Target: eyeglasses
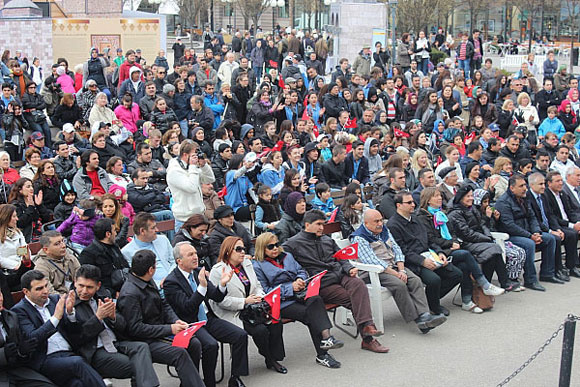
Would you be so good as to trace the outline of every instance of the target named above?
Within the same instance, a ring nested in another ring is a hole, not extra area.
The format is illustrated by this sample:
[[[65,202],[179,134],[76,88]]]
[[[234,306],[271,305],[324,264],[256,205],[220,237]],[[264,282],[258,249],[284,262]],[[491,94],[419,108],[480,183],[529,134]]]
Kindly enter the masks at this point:
[[[166,74],[166,72],[162,71],[164,72],[158,72],[158,74]]]
[[[246,251],[245,247],[241,246],[236,246],[238,247],[235,247],[234,251],[238,253],[245,253]]]
[[[269,243],[266,247],[266,249],[271,250],[280,246],[280,243],[278,242],[270,244]]]
[[[405,201],[401,203],[403,204],[413,204],[414,206],[415,202],[412,200],[410,201]]]

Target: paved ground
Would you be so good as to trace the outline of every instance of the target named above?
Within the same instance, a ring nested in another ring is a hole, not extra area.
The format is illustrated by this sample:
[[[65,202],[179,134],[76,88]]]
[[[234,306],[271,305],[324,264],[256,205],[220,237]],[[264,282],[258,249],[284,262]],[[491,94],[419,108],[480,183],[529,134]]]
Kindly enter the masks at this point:
[[[478,316],[462,311],[451,304],[451,295],[445,298],[443,304],[452,311],[447,323],[426,335],[422,335],[413,324],[404,324],[392,300],[386,301],[385,324],[387,333],[378,340],[391,348],[389,354],[376,354],[360,350],[360,340],[354,340],[334,328],[334,334],[345,342],[345,348],[333,351],[334,356],[342,363],[342,368],[337,370],[326,369],[314,363],[315,354],[306,328],[299,323],[285,324],[284,329],[285,347],[287,356],[283,363],[289,370],[288,375],[281,375],[266,369],[262,358],[258,355],[254,345],[250,344],[250,376],[243,379],[248,386],[257,387],[314,385],[318,387],[333,386],[428,386],[495,386],[516,369],[549,338],[569,313],[580,315],[580,280],[574,279],[565,285],[546,284],[548,291],[544,293],[529,291],[499,296],[493,310]],[[560,335],[530,366],[507,386],[541,387],[557,385],[558,381],[562,335]],[[574,363],[572,385],[580,386],[580,324],[576,331],[576,358]],[[168,377],[164,366],[157,366],[162,386],[179,386],[178,380]],[[115,386],[129,386],[128,381],[115,381]],[[226,375],[228,375],[229,363],[226,359]],[[219,385],[226,386],[227,379]]]

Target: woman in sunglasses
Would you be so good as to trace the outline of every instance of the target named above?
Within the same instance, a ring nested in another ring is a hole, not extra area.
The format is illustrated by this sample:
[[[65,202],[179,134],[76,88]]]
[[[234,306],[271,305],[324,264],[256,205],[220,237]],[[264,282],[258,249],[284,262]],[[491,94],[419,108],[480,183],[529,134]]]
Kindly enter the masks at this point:
[[[232,278],[226,285],[227,293],[223,300],[219,303],[210,300],[211,309],[218,317],[245,329],[248,334],[252,337],[260,354],[264,356],[267,368],[283,374],[287,374],[287,369],[279,363],[285,356],[282,334],[282,324],[258,324],[254,325],[241,321],[240,314],[246,304],[255,304],[261,302],[265,293],[254,271],[250,256],[246,252],[242,238],[229,236],[224,239],[221,245],[218,261],[213,267],[210,273],[210,281],[218,287],[223,272],[235,271]]]
[[[253,264],[256,275],[264,290],[268,292],[279,286],[281,287],[281,317],[299,321],[308,326],[311,338],[317,354],[316,359],[317,363],[330,368],[340,368],[341,364],[329,354],[328,350],[343,347],[343,342],[334,338],[329,331],[332,326],[325,308],[324,302],[320,296],[315,296],[305,299],[308,275],[290,253],[285,253],[275,234],[267,232],[257,237],[255,257]]]

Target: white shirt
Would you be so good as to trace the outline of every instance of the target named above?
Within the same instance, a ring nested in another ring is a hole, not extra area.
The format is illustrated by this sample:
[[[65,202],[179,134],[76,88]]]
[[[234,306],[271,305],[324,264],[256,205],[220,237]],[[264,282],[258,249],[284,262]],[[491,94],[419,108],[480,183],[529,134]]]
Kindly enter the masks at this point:
[[[71,351],[71,347],[66,339],[57,331],[47,339],[47,351],[46,355],[61,351]],[[60,321],[56,317],[52,316],[50,312],[47,307],[51,301],[49,298],[46,302],[42,307],[39,306],[33,302],[27,297],[25,297],[28,302],[38,311],[42,318],[44,322],[50,321],[56,329]]]
[[[113,342],[117,341],[117,339],[114,333],[108,326],[105,322],[106,321],[102,321],[103,326],[104,325],[105,329],[111,337],[111,338]],[[94,298],[89,301],[89,303],[94,312],[96,313],[98,306],[97,302]],[[97,336],[98,339],[97,342],[97,348],[101,348],[104,346],[100,335]]]

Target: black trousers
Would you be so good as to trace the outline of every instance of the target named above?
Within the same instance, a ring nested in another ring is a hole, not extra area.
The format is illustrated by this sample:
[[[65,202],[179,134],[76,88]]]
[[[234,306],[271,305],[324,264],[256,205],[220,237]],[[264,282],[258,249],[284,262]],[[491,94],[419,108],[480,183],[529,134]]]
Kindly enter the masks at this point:
[[[324,355],[327,351],[320,348],[320,345],[322,338],[321,332],[326,329],[330,329],[332,326],[325,308],[324,302],[320,296],[309,297],[304,304],[295,302],[281,309],[281,317],[299,321],[308,327],[311,338],[316,351],[317,355]]]
[[[195,365],[199,363],[201,355],[201,344],[197,338],[193,336],[187,349],[173,346],[169,343],[162,341],[154,341],[148,344],[151,354],[152,361],[155,363],[165,364],[173,366],[176,368],[182,387],[204,387],[204,384]]]
[[[210,316],[206,325],[198,330],[194,336],[200,341],[202,348],[202,364],[205,387],[212,387],[216,385],[215,375],[218,353],[218,342],[231,344],[231,354],[232,358],[231,371],[232,375],[237,376],[245,376],[249,374],[247,345],[248,343],[248,334],[244,330],[229,322],[218,318]]]
[[[282,333],[283,331],[283,324],[281,323],[264,325],[266,324],[261,324],[254,326],[244,322],[244,329],[252,338],[260,354],[268,361],[280,361],[284,359],[285,353]]]
[[[571,269],[577,266],[579,261],[577,246],[578,240],[578,233],[574,230],[567,227],[562,228],[565,237],[563,242],[559,237],[555,236],[556,241],[555,262],[555,266],[556,270],[560,270],[564,268],[562,257],[561,247],[563,243],[565,249],[566,255],[566,268]]]
[[[508,276],[506,267],[504,262],[503,257],[498,255],[493,257],[482,264],[482,271],[487,280],[491,282],[494,272],[496,272],[501,286],[505,288],[507,286]]]
[[[49,354],[41,367],[40,372],[50,378],[53,382],[59,386],[76,387],[94,386],[95,387],[105,387],[102,377],[81,357],[76,355],[72,352],[64,351]]]
[[[20,387],[58,387],[50,381],[47,377],[30,368],[24,367],[18,367],[16,368],[12,368],[6,371],[6,376],[8,380],[10,387],[14,385]],[[0,376],[0,385],[4,385],[3,383],[5,382],[4,378]]]
[[[426,287],[425,291],[430,310],[434,313],[440,313],[440,299],[452,290],[462,279],[462,271],[452,264],[449,264],[433,271],[421,266],[419,275]]]

